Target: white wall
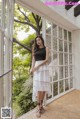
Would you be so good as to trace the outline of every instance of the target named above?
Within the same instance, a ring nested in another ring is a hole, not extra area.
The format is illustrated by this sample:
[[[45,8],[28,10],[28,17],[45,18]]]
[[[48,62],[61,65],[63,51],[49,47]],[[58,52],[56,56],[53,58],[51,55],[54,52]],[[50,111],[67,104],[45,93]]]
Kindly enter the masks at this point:
[[[75,88],[80,90],[80,30],[77,30],[72,32],[73,42],[73,51],[74,55],[73,56],[74,70],[74,86]]]
[[[80,26],[80,15],[76,17],[74,15],[74,8],[78,5],[75,5],[68,10],[65,9],[65,5],[63,4],[61,5],[48,5],[48,7],[49,7],[54,11],[55,11],[64,18],[70,22],[76,25],[76,26]],[[56,2],[65,2],[65,0],[59,0]],[[45,3],[46,0],[41,0],[40,1]],[[48,1],[50,2],[51,1],[51,2],[56,0],[47,0]]]

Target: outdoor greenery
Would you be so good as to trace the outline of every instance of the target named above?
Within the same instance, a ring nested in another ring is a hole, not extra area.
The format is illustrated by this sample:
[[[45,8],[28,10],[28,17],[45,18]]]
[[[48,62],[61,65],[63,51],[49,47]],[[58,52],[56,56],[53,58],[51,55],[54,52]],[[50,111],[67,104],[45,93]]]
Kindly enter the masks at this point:
[[[30,72],[31,62],[31,52],[26,49],[18,44],[14,42],[13,45],[13,97],[12,95],[13,103],[13,109],[16,116],[17,117],[18,117],[23,114],[26,113],[32,109],[36,106],[36,103],[33,103],[32,100],[32,77],[30,77],[30,73],[29,70]],[[40,16],[36,15],[28,10],[26,9],[24,9],[20,6],[16,4],[15,3],[14,24],[14,32],[13,37],[19,42],[25,46],[31,49],[32,47],[31,43],[35,37],[35,36],[40,34],[42,27],[42,21]],[[30,28],[33,28],[35,32],[30,34],[29,36],[28,34],[28,37],[20,41],[17,36],[18,32],[23,30],[24,32],[28,33],[30,30]]]

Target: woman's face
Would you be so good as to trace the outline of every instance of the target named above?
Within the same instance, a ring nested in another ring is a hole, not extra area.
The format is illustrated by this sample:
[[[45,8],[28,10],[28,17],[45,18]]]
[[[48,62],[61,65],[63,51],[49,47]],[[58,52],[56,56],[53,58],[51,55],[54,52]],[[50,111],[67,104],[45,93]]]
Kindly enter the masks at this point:
[[[38,46],[39,46],[43,45],[42,40],[38,37],[37,39],[36,37],[36,42]]]

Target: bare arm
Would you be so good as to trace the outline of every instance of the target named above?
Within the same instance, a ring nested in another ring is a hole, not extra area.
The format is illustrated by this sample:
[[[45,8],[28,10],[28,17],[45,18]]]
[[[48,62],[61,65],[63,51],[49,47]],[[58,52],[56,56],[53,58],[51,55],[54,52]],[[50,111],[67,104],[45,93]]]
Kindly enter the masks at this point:
[[[34,53],[34,49],[32,47],[32,62],[30,72],[32,75],[35,64],[35,60]]]
[[[32,63],[31,68],[34,68],[35,63],[35,59],[33,55],[32,58]]]

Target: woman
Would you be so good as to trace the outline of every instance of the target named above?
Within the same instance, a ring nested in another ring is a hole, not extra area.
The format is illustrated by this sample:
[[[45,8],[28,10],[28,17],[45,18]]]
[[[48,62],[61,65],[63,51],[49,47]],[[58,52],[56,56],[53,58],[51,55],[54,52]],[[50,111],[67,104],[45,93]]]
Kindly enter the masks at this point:
[[[45,47],[43,38],[41,36],[37,36],[35,39],[34,44],[34,49],[32,51],[32,66],[30,71],[33,75],[33,95],[32,97],[33,101],[37,101],[38,107],[38,109],[36,115],[38,117],[40,117],[43,110],[44,110],[43,105],[43,101],[46,93],[50,95],[51,93],[50,85],[49,72],[48,66],[49,54],[49,48],[47,47]]]

